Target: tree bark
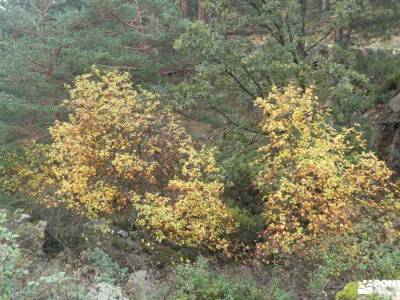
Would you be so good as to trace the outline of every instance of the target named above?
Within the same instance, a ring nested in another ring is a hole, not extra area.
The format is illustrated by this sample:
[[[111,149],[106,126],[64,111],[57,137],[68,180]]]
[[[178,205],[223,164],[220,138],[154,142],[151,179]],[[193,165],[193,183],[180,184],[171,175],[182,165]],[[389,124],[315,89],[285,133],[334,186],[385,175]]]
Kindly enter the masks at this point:
[[[328,11],[330,8],[330,0],[321,0],[321,11],[324,12]]]
[[[138,32],[143,33],[143,25],[142,20],[140,7],[137,0],[133,0],[133,3],[135,7],[136,13],[135,19],[134,21],[136,28]]]
[[[203,21],[205,21],[206,17],[205,7],[205,3],[204,0],[199,0],[198,5],[198,20]]]
[[[180,9],[184,17],[185,15],[185,18],[188,14],[188,4],[187,0],[180,0]]]
[[[333,32],[333,40],[335,44],[338,44],[345,47],[349,45],[350,43],[351,29],[345,30],[341,27],[337,27],[339,28],[335,28]]]
[[[144,30],[142,18],[141,13],[142,13],[139,5],[138,0],[133,0],[133,4],[135,5],[136,14],[134,22],[136,29],[143,37]],[[146,42],[142,41],[139,46],[139,51],[144,52],[146,52],[148,48],[145,43]]]

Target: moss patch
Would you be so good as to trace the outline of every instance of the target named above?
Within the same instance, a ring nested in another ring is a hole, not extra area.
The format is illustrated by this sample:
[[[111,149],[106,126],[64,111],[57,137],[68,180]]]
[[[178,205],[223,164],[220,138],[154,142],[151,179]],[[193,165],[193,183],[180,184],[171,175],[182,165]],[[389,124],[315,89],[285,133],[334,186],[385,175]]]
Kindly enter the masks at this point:
[[[356,282],[350,282],[340,291],[336,294],[335,300],[357,300],[358,298],[358,283]]]

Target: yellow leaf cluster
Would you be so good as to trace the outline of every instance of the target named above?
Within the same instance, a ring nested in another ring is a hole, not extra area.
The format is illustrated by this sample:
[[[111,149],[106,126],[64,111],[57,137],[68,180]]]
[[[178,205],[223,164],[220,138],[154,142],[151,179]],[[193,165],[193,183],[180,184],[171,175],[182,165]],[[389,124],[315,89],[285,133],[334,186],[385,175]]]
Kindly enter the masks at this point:
[[[260,127],[267,137],[265,144],[258,149],[262,158],[256,162],[262,167],[256,182],[264,195],[265,203],[264,216],[266,227],[262,234],[263,241],[258,246],[259,252],[266,255],[299,253],[304,255],[308,247],[319,242],[325,238],[352,230],[354,222],[364,216],[375,216],[389,220],[395,215],[395,202],[398,196],[398,189],[391,181],[392,172],[370,152],[357,151],[352,145],[365,145],[362,137],[353,129],[337,130],[328,123],[329,112],[320,107],[312,86],[304,91],[295,85],[290,85],[281,91],[275,87],[266,99],[258,99],[257,104],[263,115]]]
[[[218,171],[212,151],[203,150],[197,153],[193,148],[182,168],[182,173],[170,181],[163,196],[157,193],[147,193],[142,199],[138,196],[135,200],[138,204],[139,218],[139,224],[150,231],[155,233],[156,238],[161,241],[166,240],[175,244],[192,247],[200,245],[211,250],[228,251],[228,235],[234,231],[235,226],[231,212],[227,208],[221,201],[223,190],[223,184],[212,178]]]
[[[38,197],[43,194],[44,190],[48,190],[52,184],[52,180],[49,176],[49,168],[47,158],[49,147],[43,144],[32,144],[19,148],[21,149],[14,149],[1,154],[0,173],[0,188],[4,191],[11,193],[23,193],[33,197]]]
[[[223,188],[216,175],[217,170],[213,150],[196,151],[191,139],[175,116],[171,113],[162,109],[156,95],[139,88],[134,88],[128,75],[115,72],[105,73],[95,70],[91,73],[78,77],[73,87],[69,87],[70,99],[64,103],[72,111],[67,122],[58,122],[50,130],[53,140],[48,157],[52,164],[52,170],[57,182],[56,198],[70,207],[80,211],[84,211],[90,216],[106,213],[134,205],[138,212],[138,224],[155,236],[159,241],[168,240],[173,243],[186,246],[195,246],[204,245],[209,248],[220,249],[225,248],[226,242],[223,237],[230,233],[234,228],[229,209],[221,200]]]

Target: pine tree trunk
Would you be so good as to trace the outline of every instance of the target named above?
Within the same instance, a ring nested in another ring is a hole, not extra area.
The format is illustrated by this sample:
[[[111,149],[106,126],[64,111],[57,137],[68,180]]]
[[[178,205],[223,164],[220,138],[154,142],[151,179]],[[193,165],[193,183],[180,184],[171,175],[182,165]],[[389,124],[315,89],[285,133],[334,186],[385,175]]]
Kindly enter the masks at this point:
[[[205,8],[205,4],[204,0],[199,0],[198,5],[198,20],[205,21],[206,17]]]
[[[139,5],[138,0],[133,0],[133,4],[135,5],[136,14],[134,22],[137,31],[143,35],[144,31],[141,13],[142,13]],[[142,41],[139,46],[139,50],[142,52],[146,52],[147,48],[144,41]]]
[[[338,27],[333,30],[333,42],[342,46],[348,46],[350,42],[350,37],[351,31],[350,29],[346,31],[342,28],[344,27]]]
[[[306,23],[307,5],[307,1],[305,0],[299,0],[300,7],[301,13],[301,36],[304,37],[306,36]],[[300,59],[303,60],[306,56],[305,46],[305,42],[300,39],[297,43],[297,53]]]
[[[135,5],[136,14],[134,22],[136,27],[138,31],[138,32],[143,33],[143,25],[142,20],[140,7],[137,0],[133,0],[133,4]]]
[[[322,12],[325,12],[330,9],[330,0],[321,0],[321,8]]]
[[[188,4],[187,0],[180,0],[180,9],[184,17],[185,15],[185,18],[188,14]]]

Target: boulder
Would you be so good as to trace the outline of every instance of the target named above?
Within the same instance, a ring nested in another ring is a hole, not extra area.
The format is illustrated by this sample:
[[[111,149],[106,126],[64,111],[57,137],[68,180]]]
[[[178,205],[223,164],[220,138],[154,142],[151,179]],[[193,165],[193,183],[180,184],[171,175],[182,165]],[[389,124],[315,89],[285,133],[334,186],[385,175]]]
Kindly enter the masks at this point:
[[[128,232],[123,230],[118,230],[116,234],[121,237],[124,238],[128,238],[129,236]]]
[[[400,92],[398,95],[391,99],[389,103],[389,107],[391,108],[393,112],[398,113],[396,112],[400,112]]]
[[[114,286],[108,283],[102,282],[99,283],[95,285],[96,286],[91,287],[86,298],[88,300],[129,300],[123,294],[121,288],[119,287]]]
[[[393,169],[398,170],[400,170],[400,128],[396,128],[395,131],[393,139],[391,144],[388,148],[388,152],[387,161],[388,165]]]
[[[28,214],[23,213],[23,214],[20,215],[18,219],[18,223],[22,223],[26,221],[30,221],[31,220],[31,216]]]
[[[18,236],[17,241],[19,243],[20,247],[24,249],[29,252],[36,253],[41,253],[44,239],[44,230],[43,226],[40,226],[41,224],[36,225],[30,222],[23,222],[16,228],[15,232]],[[41,221],[39,222],[45,222]]]
[[[36,226],[39,231],[44,233],[45,230],[47,226],[47,221],[40,220],[37,225],[38,226]]]

